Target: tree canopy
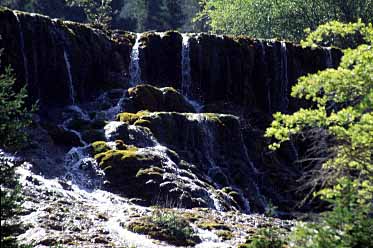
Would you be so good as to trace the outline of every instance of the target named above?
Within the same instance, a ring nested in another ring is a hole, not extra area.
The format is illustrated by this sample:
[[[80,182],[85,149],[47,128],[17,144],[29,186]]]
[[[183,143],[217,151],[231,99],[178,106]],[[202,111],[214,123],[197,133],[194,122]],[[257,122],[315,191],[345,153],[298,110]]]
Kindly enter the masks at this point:
[[[305,37],[305,29],[310,27],[313,31],[321,24],[334,20],[345,22],[357,22],[360,18],[365,24],[373,21],[373,0],[356,0],[352,1],[338,0],[312,0],[308,1],[296,0],[282,0],[284,1],[272,0],[263,1],[257,0],[201,0],[202,10],[197,17],[197,20],[205,20],[209,25],[212,32],[239,35],[248,35],[260,38],[280,38],[298,41]]]
[[[313,108],[303,108],[292,114],[275,113],[273,122],[266,132],[266,136],[276,140],[270,147],[275,150],[284,142],[289,140],[296,135],[300,135],[309,139],[317,139],[316,146],[309,148],[316,152],[308,153],[317,157],[308,157],[320,165],[318,178],[310,180],[316,183],[315,188],[320,188],[314,194],[330,202],[334,208],[319,224],[311,225],[297,229],[295,247],[369,247],[373,243],[368,239],[373,233],[373,221],[367,216],[372,212],[373,190],[373,49],[373,24],[366,25],[360,22],[347,24],[331,22],[321,26],[302,43],[304,46],[326,44],[343,48],[344,55],[338,69],[328,69],[314,74],[301,77],[292,89],[292,96],[313,102]]]

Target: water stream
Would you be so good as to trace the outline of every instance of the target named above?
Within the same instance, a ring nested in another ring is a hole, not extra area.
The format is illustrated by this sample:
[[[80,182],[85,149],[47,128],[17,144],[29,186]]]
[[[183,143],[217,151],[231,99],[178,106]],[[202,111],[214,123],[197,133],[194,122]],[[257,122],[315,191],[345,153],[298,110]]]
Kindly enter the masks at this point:
[[[182,66],[182,80],[181,91],[184,96],[189,97],[190,97],[190,91],[192,78],[191,80],[191,75],[190,54],[190,49],[189,38],[188,34],[182,34],[182,39],[183,37],[182,44],[182,54],[181,52],[182,58],[181,62]]]
[[[29,80],[28,63],[28,62],[25,51],[25,46],[24,35],[22,27],[21,22],[17,13],[13,11],[13,13],[17,21],[18,29],[19,27],[20,45],[21,51],[23,59],[24,68],[25,80],[26,85],[28,84]]]
[[[129,69],[130,77],[130,83],[133,87],[141,82],[141,74],[140,59],[139,50],[141,35],[140,33],[137,33],[136,36],[135,44],[133,45],[132,50],[130,57],[130,65]]]
[[[65,49],[64,50],[64,60],[66,68],[68,78],[69,88],[69,93],[71,104],[74,105],[75,103],[75,92],[74,88],[73,79],[71,71],[71,66],[70,62],[69,57]]]

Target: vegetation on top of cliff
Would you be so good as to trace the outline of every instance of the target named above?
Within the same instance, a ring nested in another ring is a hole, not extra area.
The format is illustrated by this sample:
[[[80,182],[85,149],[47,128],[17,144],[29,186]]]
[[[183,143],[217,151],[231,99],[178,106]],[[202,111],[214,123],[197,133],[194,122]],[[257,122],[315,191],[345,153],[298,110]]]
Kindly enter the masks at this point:
[[[77,6],[82,8],[83,9],[89,23],[90,23],[95,27],[106,29],[109,29],[112,19],[112,10],[111,3],[112,5],[112,0],[104,0],[100,1],[88,0],[66,0],[67,3],[72,6]]]
[[[292,96],[314,102],[313,108],[302,109],[290,115],[279,113],[275,114],[271,127],[267,129],[266,136],[276,140],[270,147],[276,149],[284,142],[289,140],[292,136],[305,137],[311,145],[307,159],[315,165],[308,178],[315,196],[329,202],[333,209],[322,214],[322,218],[318,222],[298,226],[290,243],[292,247],[372,247],[373,221],[369,216],[372,212],[373,190],[373,76],[373,28],[371,24],[365,25],[361,23],[353,24],[342,24],[333,22],[322,26],[305,41],[304,45],[312,45],[314,41],[321,42],[331,39],[334,45],[339,45],[342,49],[349,45],[353,47],[344,50],[344,54],[340,66],[336,69],[330,69],[300,78],[298,82],[292,89]],[[363,37],[351,41],[350,37],[359,37]],[[340,37],[345,39],[334,39],[334,37]]]
[[[342,1],[338,0],[313,0],[309,1],[293,0],[278,1],[276,0],[263,1],[259,0],[202,0],[201,5],[202,9],[196,19],[206,21],[213,32],[238,35],[248,35],[261,38],[280,38],[298,41],[305,37],[304,29],[309,28],[313,30],[328,21],[336,20],[344,22],[356,22],[360,17],[364,23],[369,23],[373,21],[373,1],[369,0]]]
[[[38,0],[18,1],[12,0],[0,0],[0,4],[13,9],[30,12],[34,12],[50,16],[53,18],[60,18],[73,21],[93,23],[95,26],[107,28],[127,30],[137,32],[143,32],[149,30],[166,31],[164,30],[197,31],[204,25],[198,23],[192,23],[192,19],[199,10],[198,0],[128,0],[124,1],[100,0],[54,0],[52,1]]]

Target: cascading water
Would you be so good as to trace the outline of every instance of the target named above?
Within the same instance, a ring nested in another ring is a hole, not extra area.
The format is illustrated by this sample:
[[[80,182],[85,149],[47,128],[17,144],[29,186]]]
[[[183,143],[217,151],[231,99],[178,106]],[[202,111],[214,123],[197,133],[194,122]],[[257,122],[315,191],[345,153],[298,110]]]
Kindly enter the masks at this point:
[[[196,112],[201,112],[201,111],[203,107],[198,101],[194,100],[193,100],[191,91],[192,83],[191,70],[190,49],[190,37],[188,34],[184,33],[182,35],[182,41],[181,62],[182,67],[181,70],[181,80],[182,78],[181,87],[181,92],[182,94],[193,107],[194,108]]]
[[[190,56],[190,51],[189,38],[188,34],[182,34],[182,39],[183,37],[182,44],[182,62],[181,60],[182,68],[182,80],[181,91],[184,96],[188,97],[190,96],[191,80],[192,82],[191,75]]]
[[[18,29],[19,27],[20,45],[21,51],[23,58],[24,70],[25,78],[25,82],[27,86],[29,79],[28,66],[28,62],[25,51],[25,47],[24,36],[22,28],[21,22],[17,13],[13,11],[13,13],[17,21]]]
[[[323,48],[323,50],[325,53],[325,64],[327,68],[331,68],[335,65],[333,65],[333,60],[332,56],[331,49],[330,47],[325,47],[327,48]]]
[[[129,69],[130,77],[130,83],[133,87],[141,82],[141,74],[140,59],[139,50],[141,35],[140,33],[137,33],[136,36],[135,44],[133,45],[132,50],[130,57],[130,65]]]
[[[282,97],[284,97],[284,101],[283,106],[280,107],[281,111],[285,111],[288,107],[289,102],[288,95],[288,89],[289,85],[288,78],[288,57],[286,43],[287,42],[283,41],[281,43],[281,80],[282,82],[281,87]]]
[[[141,74],[140,57],[139,50],[141,35],[141,33],[137,33],[136,36],[135,44],[133,45],[130,57],[129,74],[129,83],[131,86],[135,86],[141,83]],[[107,119],[113,119],[117,114],[121,112],[123,108],[124,102],[126,99],[126,97],[124,93],[123,95],[119,100],[116,105],[112,107],[106,111],[106,115]]]
[[[71,104],[74,105],[75,103],[75,93],[73,81],[71,70],[71,66],[68,55],[65,49],[64,51],[64,60],[66,68],[68,78],[69,88],[69,93]]]

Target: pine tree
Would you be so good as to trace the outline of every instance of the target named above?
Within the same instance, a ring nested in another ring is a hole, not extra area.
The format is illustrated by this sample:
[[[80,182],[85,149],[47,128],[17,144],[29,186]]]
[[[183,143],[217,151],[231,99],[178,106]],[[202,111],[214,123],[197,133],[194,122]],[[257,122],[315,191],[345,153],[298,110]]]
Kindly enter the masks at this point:
[[[20,188],[15,171],[19,163],[11,160],[4,156],[4,149],[10,150],[22,147],[25,145],[27,138],[25,130],[32,123],[32,115],[36,108],[34,105],[30,110],[26,107],[25,101],[27,97],[27,91],[25,86],[19,92],[15,92],[14,87],[16,79],[11,69],[8,65],[4,70],[4,73],[0,77],[0,182],[1,204],[1,229],[0,227],[1,236],[0,241],[1,247],[18,247],[13,236],[14,229],[15,225],[11,224],[10,221],[19,209],[21,197],[20,192]],[[0,59],[3,50],[0,48]],[[0,72],[2,70],[0,61]]]

